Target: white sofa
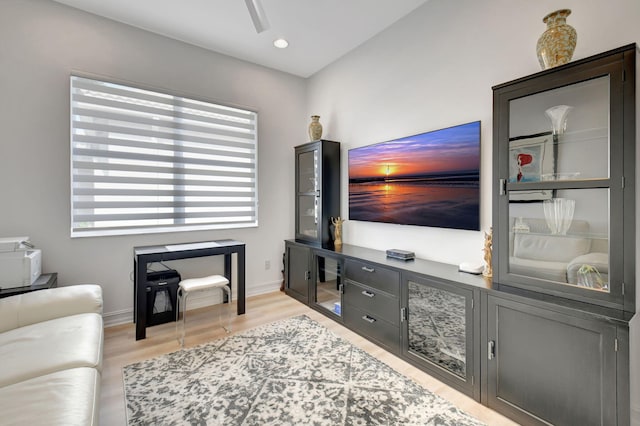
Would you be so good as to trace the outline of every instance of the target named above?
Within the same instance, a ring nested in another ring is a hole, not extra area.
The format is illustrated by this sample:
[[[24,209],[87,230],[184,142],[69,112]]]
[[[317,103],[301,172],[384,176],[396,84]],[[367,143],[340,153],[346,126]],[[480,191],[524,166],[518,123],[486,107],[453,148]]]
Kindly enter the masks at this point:
[[[551,281],[579,285],[578,272],[582,266],[587,266],[595,268],[604,282],[608,282],[608,256],[606,244],[588,237],[590,228],[589,222],[574,219],[566,235],[551,235],[544,219],[525,218],[520,220],[529,228],[528,232],[521,232],[515,231],[511,233],[509,267],[511,273],[539,278]],[[510,226],[514,226],[513,219]]]
[[[98,425],[100,389],[103,349],[102,292],[98,285],[79,285],[38,291],[0,299],[0,425]]]

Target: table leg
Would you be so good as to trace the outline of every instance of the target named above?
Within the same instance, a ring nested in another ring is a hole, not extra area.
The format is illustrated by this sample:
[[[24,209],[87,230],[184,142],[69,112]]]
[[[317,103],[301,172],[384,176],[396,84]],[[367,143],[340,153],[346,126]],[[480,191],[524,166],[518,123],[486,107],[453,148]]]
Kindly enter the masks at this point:
[[[147,262],[140,259],[138,259],[134,261],[134,299],[135,303],[134,314],[134,320],[136,323],[136,340],[146,339],[147,312],[146,295],[146,278]]]
[[[237,307],[238,315],[245,314],[245,304],[246,300],[245,287],[245,247],[244,245],[238,249],[237,256],[238,295],[238,302]]]
[[[224,276],[228,279],[229,283],[229,289],[232,290],[233,273],[232,266],[232,253],[229,252],[224,254]],[[237,295],[233,295],[233,291],[231,296],[237,299]]]

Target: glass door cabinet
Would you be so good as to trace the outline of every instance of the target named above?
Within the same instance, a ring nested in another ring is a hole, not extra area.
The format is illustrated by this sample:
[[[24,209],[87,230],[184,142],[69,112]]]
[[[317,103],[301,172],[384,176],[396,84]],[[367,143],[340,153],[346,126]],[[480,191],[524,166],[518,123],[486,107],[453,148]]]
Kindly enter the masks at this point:
[[[343,283],[342,271],[343,271],[342,261],[336,257],[315,253],[314,258],[315,279],[312,288],[312,304],[315,308],[342,318],[342,305]]]
[[[609,307],[634,311],[634,275],[635,241],[624,240],[625,230],[634,230],[635,145],[635,45],[616,50],[494,87],[494,166],[494,215],[493,219],[494,281],[527,289]]]
[[[332,238],[330,230],[332,217],[340,216],[340,143],[331,141],[322,140],[295,147],[296,190],[295,209],[296,213],[295,224],[295,239],[327,247],[331,244]]]

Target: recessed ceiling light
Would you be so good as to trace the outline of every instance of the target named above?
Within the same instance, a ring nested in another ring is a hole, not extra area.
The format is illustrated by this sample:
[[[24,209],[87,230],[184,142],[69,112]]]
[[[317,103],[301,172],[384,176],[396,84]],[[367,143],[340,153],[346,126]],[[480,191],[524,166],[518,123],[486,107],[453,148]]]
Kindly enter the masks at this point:
[[[282,38],[281,38],[274,40],[274,42],[273,43],[275,47],[282,49],[286,48],[289,44],[288,41]]]

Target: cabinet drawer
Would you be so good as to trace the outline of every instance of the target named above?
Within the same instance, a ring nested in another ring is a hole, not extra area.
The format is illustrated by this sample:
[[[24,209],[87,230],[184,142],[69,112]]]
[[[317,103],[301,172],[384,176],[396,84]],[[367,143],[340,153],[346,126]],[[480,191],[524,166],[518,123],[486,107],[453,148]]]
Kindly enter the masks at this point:
[[[399,327],[399,299],[389,296],[374,289],[361,286],[347,279],[344,286],[344,303],[357,308],[367,313],[385,320],[394,325]]]
[[[380,318],[360,310],[352,306],[345,306],[343,310],[345,324],[356,331],[370,338],[394,351],[398,351],[400,347],[400,329]]]
[[[349,259],[345,263],[345,277],[352,280],[376,289],[381,290],[395,296],[399,296],[400,282],[400,272],[375,265]]]

